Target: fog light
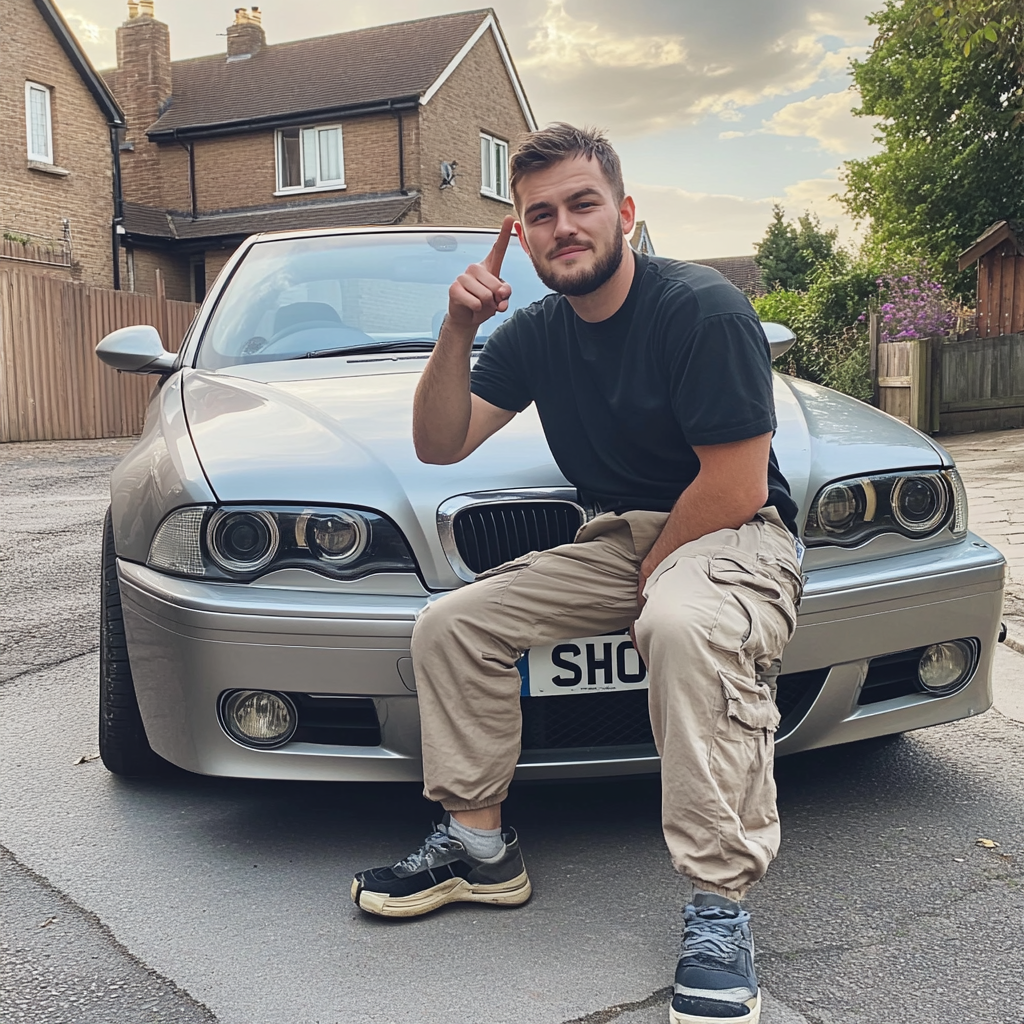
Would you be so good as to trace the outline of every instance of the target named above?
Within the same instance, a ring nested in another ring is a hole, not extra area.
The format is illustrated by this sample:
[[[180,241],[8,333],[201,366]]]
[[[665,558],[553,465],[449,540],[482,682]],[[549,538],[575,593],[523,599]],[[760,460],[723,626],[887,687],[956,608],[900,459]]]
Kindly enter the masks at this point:
[[[297,727],[297,714],[295,706],[289,698],[281,694],[262,691],[244,690],[230,693],[222,701],[222,722],[231,736],[245,745],[265,748],[279,746],[291,739]]]
[[[920,659],[918,669],[918,678],[921,685],[928,692],[939,695],[951,693],[965,685],[975,668],[977,657],[977,650],[975,642],[968,640],[957,640],[933,645],[926,648]]]

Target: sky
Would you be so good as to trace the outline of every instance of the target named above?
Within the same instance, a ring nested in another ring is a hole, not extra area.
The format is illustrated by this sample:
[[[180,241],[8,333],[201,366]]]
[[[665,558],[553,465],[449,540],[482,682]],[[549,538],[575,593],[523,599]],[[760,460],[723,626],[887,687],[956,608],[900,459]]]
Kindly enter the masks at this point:
[[[882,6],[882,0],[494,0],[494,7],[539,124],[561,119],[605,128],[622,159],[626,184],[659,254],[685,260],[751,254],[770,223],[772,203],[780,203],[792,220],[807,210],[818,215],[824,227],[838,226],[842,243],[855,245],[860,233],[832,197],[843,189],[838,176],[843,160],[865,157],[876,149],[872,121],[850,113],[859,101],[849,74],[849,59],[863,57],[874,38],[865,16]],[[472,8],[475,0],[305,0],[264,0],[260,5],[268,44]],[[224,51],[226,29],[240,0],[156,0],[156,17],[170,26],[173,60]],[[98,68],[115,64],[114,32],[127,17],[126,0],[58,0],[59,7]]]

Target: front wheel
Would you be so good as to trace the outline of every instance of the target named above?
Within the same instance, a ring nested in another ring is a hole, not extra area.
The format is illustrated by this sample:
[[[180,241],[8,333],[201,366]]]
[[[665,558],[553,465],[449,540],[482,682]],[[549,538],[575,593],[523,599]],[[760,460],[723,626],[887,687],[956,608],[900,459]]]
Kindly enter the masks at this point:
[[[102,761],[110,772],[124,776],[154,776],[165,772],[172,766],[150,748],[142,721],[129,662],[117,573],[111,513],[109,507],[105,516],[102,548],[100,635],[99,749]]]

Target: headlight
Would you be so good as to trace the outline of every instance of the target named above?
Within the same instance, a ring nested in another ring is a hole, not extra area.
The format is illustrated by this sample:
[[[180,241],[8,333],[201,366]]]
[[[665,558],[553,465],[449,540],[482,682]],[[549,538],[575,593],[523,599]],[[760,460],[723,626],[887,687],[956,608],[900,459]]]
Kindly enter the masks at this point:
[[[269,565],[273,560],[279,546],[279,532],[275,519],[268,512],[243,510],[219,509],[210,518],[206,531],[207,547],[212,558],[223,570],[235,573],[248,573],[257,571]]]
[[[279,568],[305,568],[340,579],[355,579],[378,572],[415,572],[416,566],[406,542],[394,524],[378,513],[353,509],[272,508],[229,506],[216,508],[195,506],[173,511],[155,532],[147,563],[152,568],[187,576],[246,582]]]
[[[966,533],[966,498],[955,470],[889,474],[837,481],[824,486],[817,495],[810,509],[805,530],[805,540],[808,545],[830,544],[848,546],[859,545],[878,533],[896,533],[915,538],[930,536],[949,526],[957,537]]]

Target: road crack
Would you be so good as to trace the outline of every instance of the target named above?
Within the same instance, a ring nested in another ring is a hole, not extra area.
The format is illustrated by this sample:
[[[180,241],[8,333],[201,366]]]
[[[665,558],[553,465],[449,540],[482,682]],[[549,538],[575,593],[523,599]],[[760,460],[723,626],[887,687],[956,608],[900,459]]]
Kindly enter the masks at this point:
[[[54,661],[39,665],[35,665],[13,675],[0,680],[0,686],[40,673],[96,653],[100,649],[98,644],[85,650],[75,653]]]
[[[674,991],[670,985],[656,991],[647,997],[636,1001],[619,1004],[606,1008],[563,1022],[563,1024],[608,1024],[623,1014],[653,1007],[668,1001]]]

